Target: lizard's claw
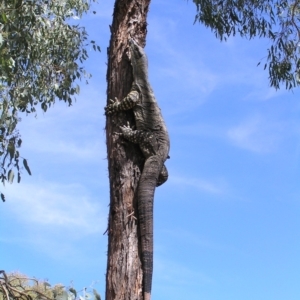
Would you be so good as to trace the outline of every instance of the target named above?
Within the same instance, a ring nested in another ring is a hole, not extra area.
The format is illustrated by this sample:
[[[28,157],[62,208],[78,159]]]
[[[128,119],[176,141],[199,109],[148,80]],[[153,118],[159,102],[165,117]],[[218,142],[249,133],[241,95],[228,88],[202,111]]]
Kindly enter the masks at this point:
[[[111,102],[104,108],[105,110],[105,115],[110,115],[116,111],[117,111],[117,106],[118,108],[119,101],[117,97],[116,96],[114,100],[110,99],[109,101]]]
[[[127,122],[127,125],[120,126],[120,128],[123,134],[126,132],[132,131],[132,129],[129,122]]]

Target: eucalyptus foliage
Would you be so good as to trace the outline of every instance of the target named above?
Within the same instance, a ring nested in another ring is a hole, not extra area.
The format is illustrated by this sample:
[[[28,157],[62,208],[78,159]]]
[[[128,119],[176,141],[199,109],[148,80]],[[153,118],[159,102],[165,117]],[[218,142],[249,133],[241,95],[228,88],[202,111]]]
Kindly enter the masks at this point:
[[[257,36],[271,39],[271,46],[268,50],[266,62],[264,68],[268,67],[270,84],[277,89],[283,84],[289,89],[300,85],[300,1],[278,0],[274,1],[270,0],[193,0],[197,7],[197,13],[195,21],[203,23],[214,31],[216,37],[222,40],[232,35],[238,34],[242,36],[250,39]]]
[[[4,184],[7,180],[12,182],[14,178],[14,166],[17,170],[19,182],[20,180],[20,168],[19,164],[20,156],[18,149],[21,145],[22,141],[16,127],[19,121],[19,113],[36,113],[37,106],[41,106],[44,113],[54,103],[56,99],[64,101],[71,105],[75,95],[79,93],[79,86],[77,82],[84,77],[90,77],[81,64],[88,58],[87,47],[91,44],[95,50],[101,50],[93,41],[87,42],[88,35],[85,29],[74,22],[90,9],[91,0],[6,0],[0,2],[0,163],[1,167],[0,179]],[[23,165],[30,175],[30,170],[26,160],[23,159]],[[4,197],[1,193],[2,201]]]
[[[35,278],[30,278],[23,274],[15,273],[6,274],[2,269],[0,272],[0,300],[68,300],[101,300],[101,297],[95,289],[88,288],[90,289],[85,288],[78,292],[73,286],[67,287],[60,284],[57,284],[53,286],[46,280],[39,280]]]

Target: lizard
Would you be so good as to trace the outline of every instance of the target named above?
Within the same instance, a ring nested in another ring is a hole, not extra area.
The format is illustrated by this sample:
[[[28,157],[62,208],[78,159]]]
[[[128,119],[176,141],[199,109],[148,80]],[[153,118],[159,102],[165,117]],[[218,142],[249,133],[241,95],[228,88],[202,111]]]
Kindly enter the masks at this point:
[[[145,159],[137,190],[138,212],[139,227],[141,244],[141,258],[143,274],[143,296],[144,300],[150,300],[151,294],[153,267],[153,207],[155,188],[165,182],[168,178],[168,172],[164,164],[165,160],[169,157],[170,142],[167,129],[159,107],[148,79],[148,62],[146,54],[144,50],[132,37],[129,41],[129,57],[131,62],[133,75],[133,81],[131,89],[127,96],[121,102],[116,98],[109,103],[105,108],[106,115],[110,115],[119,111],[133,109],[136,126],[136,130],[134,130],[128,125],[120,126],[122,136],[129,141],[138,144],[142,152]]]

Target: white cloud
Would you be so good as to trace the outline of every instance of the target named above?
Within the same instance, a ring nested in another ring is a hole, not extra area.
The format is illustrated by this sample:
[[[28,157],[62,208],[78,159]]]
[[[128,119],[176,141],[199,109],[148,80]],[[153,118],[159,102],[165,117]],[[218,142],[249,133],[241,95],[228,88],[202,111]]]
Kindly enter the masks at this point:
[[[85,187],[78,184],[72,184],[64,185],[55,183],[51,183],[39,180],[35,185],[22,183],[18,185],[8,186],[0,191],[5,192],[6,200],[1,210],[0,215],[4,226],[1,227],[1,243],[5,245],[4,258],[9,256],[9,247],[15,247],[21,250],[18,251],[28,250],[32,253],[36,253],[44,255],[48,258],[61,261],[65,264],[69,263],[79,265],[95,264],[95,249],[104,250],[107,237],[103,235],[107,227],[107,218],[108,208],[100,202],[108,203],[108,195],[101,196],[107,198],[103,201],[100,195],[94,191],[88,191]]]
[[[48,110],[46,114],[39,112],[36,119],[31,116],[25,117],[20,124],[20,131],[23,141],[21,152],[28,151],[28,158],[32,157],[32,153],[39,154],[45,153],[54,155],[58,155],[66,157],[70,160],[79,160],[100,161],[106,157],[105,141],[104,126],[104,102],[98,101],[100,96],[98,92],[92,88],[88,89],[84,88],[82,94],[77,102],[72,107],[68,107],[62,103],[58,103],[52,108]]]
[[[53,230],[64,230],[75,233],[77,236],[105,232],[106,214],[106,210],[99,203],[99,199],[92,199],[86,189],[82,186],[78,184],[60,185],[56,183],[40,182],[35,185],[21,183],[17,188],[9,186],[4,191],[7,199],[10,199],[5,203],[6,207],[18,222],[20,222],[27,226],[33,226],[42,230],[46,229]]]
[[[69,160],[84,160],[93,161],[93,163],[102,161],[106,156],[106,150],[104,149],[105,145],[103,140],[82,141],[73,139],[67,140],[69,139],[63,140],[55,137],[50,139],[44,135],[40,132],[36,132],[30,136],[30,144],[26,148],[31,151],[30,153],[36,152],[45,153],[49,153],[53,155],[60,155],[67,156]],[[32,154],[29,155],[32,157]]]
[[[191,231],[184,230],[181,228],[175,228],[177,229],[171,231],[169,230],[164,230],[164,234],[167,236],[174,238],[178,244],[191,245],[189,246],[193,249],[205,249],[209,249],[210,251],[229,252],[235,252],[238,250],[231,245],[221,244],[203,236],[196,234]]]
[[[165,92],[169,96],[158,101],[165,101],[168,106],[168,114],[182,114],[183,111],[190,111],[202,104],[207,100],[207,96],[211,94],[218,85],[220,76],[212,68],[205,59],[204,53],[201,53],[197,47],[187,55],[187,45],[179,45],[177,37],[180,29],[180,22],[175,22],[171,19],[167,17],[162,20],[152,16],[151,25],[149,29],[149,48],[146,46],[146,52],[150,54],[149,61],[149,77],[155,91]],[[172,104],[170,108],[170,96],[172,99]],[[163,106],[165,102],[160,102]]]
[[[237,146],[254,152],[261,153],[266,153],[274,151],[277,147],[280,140],[281,140],[282,126],[280,123],[272,122],[266,120],[259,116],[251,117],[235,127],[231,128],[227,131],[227,136],[232,143]]]
[[[265,101],[270,100],[288,93],[289,92],[283,89],[279,90],[277,90],[273,87],[269,87],[269,84],[267,80],[267,73],[262,75],[264,75],[264,77],[259,75],[261,74],[255,73],[257,74],[254,73],[248,77],[256,78],[256,82],[253,82],[254,87],[251,92],[246,95],[243,99],[243,100],[260,101]]]
[[[184,265],[177,262],[171,261],[166,259],[160,260],[162,259],[155,259],[155,276],[158,278],[158,282],[163,282],[165,287],[165,285],[178,286],[178,285],[187,286],[203,284],[210,284],[216,281],[210,277],[202,272],[193,270]]]
[[[175,184],[178,186],[191,186],[203,192],[211,194],[225,194],[227,191],[227,185],[224,180],[220,179],[215,180],[215,182],[200,178],[187,178],[174,175],[169,179],[171,184]]]

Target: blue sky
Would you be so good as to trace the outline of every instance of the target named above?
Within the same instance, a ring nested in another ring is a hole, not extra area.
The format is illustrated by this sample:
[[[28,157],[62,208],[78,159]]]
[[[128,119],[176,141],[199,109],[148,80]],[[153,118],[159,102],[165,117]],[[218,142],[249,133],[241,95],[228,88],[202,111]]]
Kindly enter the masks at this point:
[[[146,51],[148,55],[150,80],[166,121],[171,137],[171,159],[167,161],[169,181],[155,191],[155,239],[153,299],[254,300],[300,300],[299,274],[300,264],[299,254],[300,250],[299,218],[300,198],[300,108],[299,92],[276,91],[269,87],[268,74],[257,62],[265,59],[270,42],[266,40],[243,40],[237,37],[222,43],[215,39],[214,34],[199,24],[193,25],[196,9],[193,3],[182,0],[152,0],[148,21],[148,31]],[[59,102],[45,114],[41,111],[36,118],[23,115],[20,128],[23,139],[21,154],[28,159],[33,176],[24,173],[20,184],[7,185],[3,190],[8,201],[1,205],[0,215],[1,269],[20,272],[56,283],[69,285],[72,280],[77,290],[93,284],[104,298],[107,242],[106,232],[109,198],[107,162],[106,157],[104,108],[106,101],[106,52],[114,0],[99,1],[95,8],[97,15],[90,14],[81,22],[101,47],[102,53],[91,52],[86,67],[93,75],[89,85],[82,84],[80,96],[71,108]]]

